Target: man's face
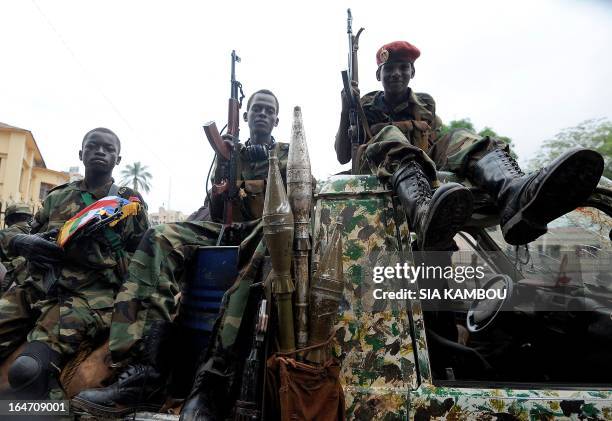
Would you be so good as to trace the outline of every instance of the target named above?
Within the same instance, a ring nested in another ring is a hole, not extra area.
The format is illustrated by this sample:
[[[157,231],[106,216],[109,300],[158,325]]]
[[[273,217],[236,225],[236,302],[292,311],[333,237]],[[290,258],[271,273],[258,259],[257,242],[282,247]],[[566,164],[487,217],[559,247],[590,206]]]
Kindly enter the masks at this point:
[[[83,163],[86,169],[93,169],[99,172],[112,172],[113,168],[120,162],[121,158],[119,155],[119,145],[118,141],[112,134],[101,132],[92,132],[83,143],[81,152],[79,150],[79,157]]]
[[[386,63],[381,67],[380,77],[385,93],[400,94],[407,90],[409,82],[414,74],[412,62],[405,61],[393,62]]]
[[[257,93],[252,99],[251,104],[248,110],[245,114],[245,118],[247,122],[250,130],[251,136],[256,135],[265,136],[270,135],[273,129],[278,123],[276,102],[273,96],[263,93]]]

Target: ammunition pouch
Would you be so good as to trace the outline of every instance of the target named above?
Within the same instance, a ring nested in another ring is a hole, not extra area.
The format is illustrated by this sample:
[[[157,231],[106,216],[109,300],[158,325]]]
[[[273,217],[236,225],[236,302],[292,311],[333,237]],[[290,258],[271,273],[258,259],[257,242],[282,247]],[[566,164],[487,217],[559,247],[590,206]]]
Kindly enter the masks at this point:
[[[345,410],[344,393],[339,380],[340,365],[336,360],[330,360],[322,366],[315,366],[296,361],[290,357],[272,356],[267,361],[267,406],[265,419],[284,420],[303,420],[340,421],[345,419]]]
[[[241,222],[250,221],[261,218],[263,211],[263,207],[265,196],[266,180],[240,180],[237,182],[238,190],[238,195],[232,201],[234,222]],[[222,221],[224,208],[224,195],[211,193],[210,199],[211,203],[210,208],[213,221]]]

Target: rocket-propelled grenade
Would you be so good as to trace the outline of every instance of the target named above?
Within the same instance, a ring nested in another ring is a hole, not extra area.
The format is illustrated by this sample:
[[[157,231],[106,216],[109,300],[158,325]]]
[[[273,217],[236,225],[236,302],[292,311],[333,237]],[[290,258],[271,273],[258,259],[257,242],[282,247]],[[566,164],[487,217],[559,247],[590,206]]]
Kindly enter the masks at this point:
[[[266,243],[271,258],[272,272],[272,291],[275,297],[278,310],[279,328],[279,339],[281,352],[295,352],[295,346],[292,301],[292,294],[294,290],[294,286],[291,276],[292,249],[294,234],[294,220],[281,175],[275,150],[270,152],[268,177],[263,212],[263,230]]]
[[[289,147],[287,167],[287,192],[294,218],[295,232],[293,247],[294,252],[293,263],[296,288],[296,313],[297,347],[302,348],[307,345],[308,337],[308,315],[309,253],[311,247],[309,231],[310,221],[310,214],[312,206],[312,181],[311,168],[307,145],[305,137],[300,106],[295,106],[294,113],[291,142]]]
[[[342,223],[337,221],[327,248],[323,251],[318,271],[314,278],[310,288],[309,317],[309,333],[308,346],[314,346],[324,343],[331,335],[336,319],[343,292],[344,282],[343,278],[342,249]],[[308,352],[305,357],[307,361],[318,364],[324,364],[328,359],[330,346],[326,344]]]

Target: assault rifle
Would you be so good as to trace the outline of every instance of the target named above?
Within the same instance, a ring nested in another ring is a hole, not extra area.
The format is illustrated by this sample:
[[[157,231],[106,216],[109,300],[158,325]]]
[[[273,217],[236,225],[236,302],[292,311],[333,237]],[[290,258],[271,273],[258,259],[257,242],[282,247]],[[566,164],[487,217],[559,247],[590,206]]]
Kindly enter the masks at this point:
[[[207,138],[217,157],[217,174],[221,174],[220,179],[213,183],[212,191],[213,195],[223,194],[224,209],[223,212],[223,227],[217,241],[217,245],[221,244],[225,229],[231,225],[233,221],[232,202],[238,194],[238,190],[236,182],[238,161],[236,155],[237,146],[239,142],[239,111],[241,107],[244,96],[241,83],[236,80],[235,71],[235,64],[240,61],[240,57],[236,55],[235,49],[231,52],[231,90],[228,107],[228,112],[227,135],[233,145],[228,144],[221,136],[214,121],[210,121],[203,126]]]
[[[267,304],[267,300],[263,299],[260,303],[259,311],[254,332],[253,344],[249,355],[244,366],[243,373],[240,397],[236,404],[236,408],[234,421],[259,421],[261,418],[261,397],[262,391],[260,386],[261,380],[261,352],[267,330],[268,321]]]
[[[352,174],[357,174],[358,170],[357,153],[358,148],[362,140],[361,128],[365,129],[365,134],[370,137],[369,129],[360,103],[360,98],[353,94],[352,85],[358,86],[358,64],[357,55],[359,38],[364,28],[360,28],[355,36],[352,32],[352,16],[350,8],[347,11],[347,30],[349,46],[348,63],[348,69],[341,72],[345,94],[349,103],[349,125],[348,134],[351,144],[351,152]]]

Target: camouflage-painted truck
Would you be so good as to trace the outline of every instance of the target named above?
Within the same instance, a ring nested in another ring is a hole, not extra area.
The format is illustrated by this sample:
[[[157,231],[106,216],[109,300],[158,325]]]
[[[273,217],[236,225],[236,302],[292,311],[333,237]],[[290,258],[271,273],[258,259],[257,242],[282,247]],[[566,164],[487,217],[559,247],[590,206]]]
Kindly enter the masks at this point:
[[[337,217],[343,222],[344,297],[336,327],[335,353],[342,360],[341,381],[344,388],[348,418],[358,420],[612,420],[612,247],[610,238],[612,226],[612,192],[609,181],[604,180],[585,206],[550,224],[548,233],[527,247],[514,248],[504,243],[488,197],[474,190],[476,206],[472,221],[456,238],[460,250],[452,255],[453,266],[467,255],[471,264],[481,261],[489,276],[485,281],[506,288],[513,296],[536,297],[534,308],[516,300],[502,300],[489,311],[480,311],[485,320],[474,320],[483,301],[460,302],[456,311],[424,311],[421,300],[375,300],[373,291],[383,285],[373,282],[373,268],[393,266],[405,262],[417,263],[404,213],[388,189],[372,176],[340,176],[332,177],[322,184],[316,197],[314,232],[315,244],[324,242]],[[434,331],[444,325],[467,332],[462,326],[470,327],[469,339],[462,344]],[[385,289],[412,288],[397,279]],[[442,180],[449,180],[452,174],[442,174]]]
[[[338,175],[320,183],[315,199],[315,212],[313,216],[313,244],[319,253],[338,218],[343,222],[344,294],[337,321],[334,345],[335,355],[342,360],[341,381],[344,389],[348,419],[355,420],[566,420],[612,420],[612,246],[610,238],[612,226],[612,183],[604,179],[586,205],[550,224],[548,233],[527,247],[514,248],[504,243],[489,198],[474,189],[476,207],[471,223],[456,238],[460,250],[452,254],[452,264],[479,262],[487,269],[486,283],[501,283],[515,296],[537,297],[539,308],[533,309],[516,300],[502,303],[476,324],[465,344],[453,341],[435,331],[433,327],[469,325],[479,302],[462,302],[452,311],[423,311],[424,303],[419,300],[375,300],[374,290],[384,285],[373,282],[373,269],[405,262],[416,264],[418,258],[411,245],[411,236],[402,209],[389,190],[373,176]],[[126,418],[137,420],[178,420],[178,415],[138,413]],[[451,181],[451,174],[440,173],[442,181]],[[411,285],[385,285],[387,290]]]

